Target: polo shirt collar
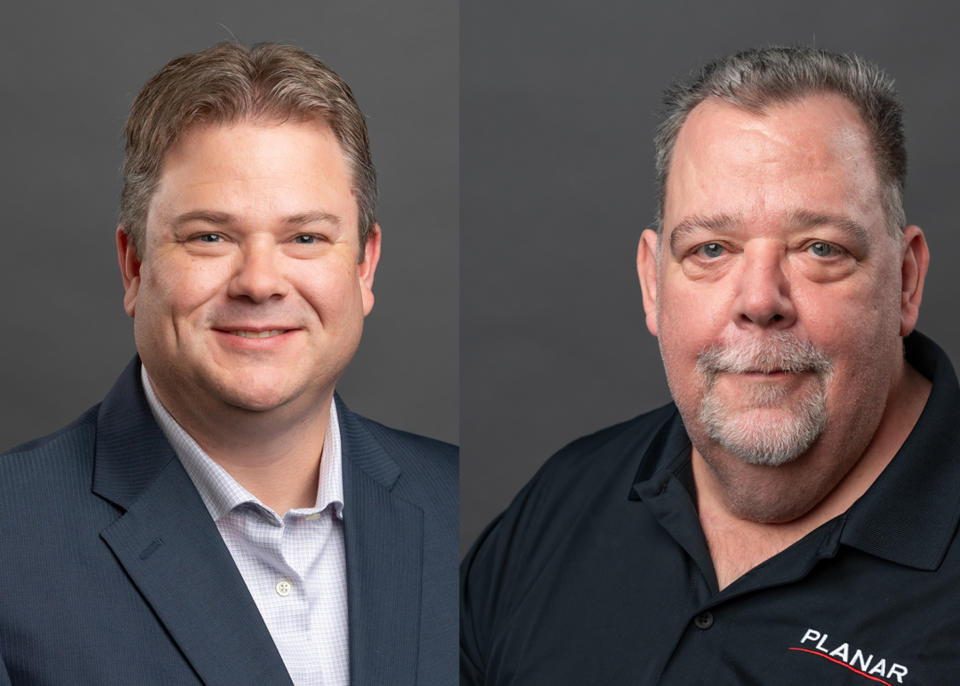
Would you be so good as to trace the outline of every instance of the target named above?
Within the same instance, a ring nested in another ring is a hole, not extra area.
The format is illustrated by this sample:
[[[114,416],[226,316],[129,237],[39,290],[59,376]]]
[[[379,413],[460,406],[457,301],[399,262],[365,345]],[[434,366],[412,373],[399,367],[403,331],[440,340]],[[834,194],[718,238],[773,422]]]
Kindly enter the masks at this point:
[[[960,495],[955,486],[960,479],[960,388],[950,361],[942,349],[918,331],[905,338],[905,354],[910,364],[932,382],[932,388],[924,410],[907,439],[890,463],[864,495],[848,510],[839,543],[893,562],[925,570],[935,570],[942,561],[960,521]]]

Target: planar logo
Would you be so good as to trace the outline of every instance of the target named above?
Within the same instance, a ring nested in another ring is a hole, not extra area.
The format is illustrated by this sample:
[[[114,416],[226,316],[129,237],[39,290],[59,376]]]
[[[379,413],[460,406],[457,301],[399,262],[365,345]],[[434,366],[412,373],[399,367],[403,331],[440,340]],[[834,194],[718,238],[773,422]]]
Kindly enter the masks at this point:
[[[856,649],[846,642],[829,641],[829,635],[814,629],[807,628],[800,642],[800,647],[790,647],[788,650],[811,654],[829,660],[873,681],[889,686],[893,686],[892,679],[896,679],[896,683],[902,684],[909,671],[907,667],[879,656]]]

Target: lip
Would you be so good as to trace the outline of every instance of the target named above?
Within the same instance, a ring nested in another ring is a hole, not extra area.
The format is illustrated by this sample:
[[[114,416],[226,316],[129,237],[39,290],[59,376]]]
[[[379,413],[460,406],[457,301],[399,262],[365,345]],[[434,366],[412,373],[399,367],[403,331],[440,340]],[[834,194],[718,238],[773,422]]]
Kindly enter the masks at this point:
[[[723,374],[734,379],[740,379],[744,382],[761,384],[765,383],[772,384],[789,384],[794,383],[799,384],[809,376],[809,372],[803,372],[779,370],[771,372],[756,370],[741,372],[728,372]]]
[[[300,330],[299,328],[273,324],[252,326],[246,325],[236,325],[218,326],[212,329],[218,341],[229,347],[247,350],[268,350],[282,346],[291,340]],[[250,334],[244,336],[240,332]]]
[[[240,331],[261,332],[277,330],[293,330],[301,327],[282,323],[269,323],[265,324],[261,323],[254,324],[236,323],[228,323],[226,324],[219,324],[211,328],[217,331],[224,332]]]
[[[800,372],[784,370],[767,371],[761,370],[751,370],[749,371],[735,373],[735,375],[754,379],[780,379],[801,376],[804,372]]]

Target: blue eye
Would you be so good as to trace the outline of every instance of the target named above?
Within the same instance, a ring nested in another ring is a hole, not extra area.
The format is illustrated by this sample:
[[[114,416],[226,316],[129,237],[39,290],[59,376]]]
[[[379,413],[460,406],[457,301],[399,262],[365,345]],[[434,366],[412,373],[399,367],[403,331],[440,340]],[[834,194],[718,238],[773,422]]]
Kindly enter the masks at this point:
[[[831,257],[836,255],[839,253],[839,249],[835,246],[829,243],[817,241],[811,244],[808,249],[811,253],[819,257]]]
[[[294,242],[301,245],[311,245],[315,243],[319,240],[316,235],[306,234],[302,234],[294,237]]]
[[[214,243],[220,242],[224,239],[219,234],[211,233],[206,234],[201,234],[198,238],[201,242]]]
[[[720,243],[707,243],[698,247],[695,252],[709,259],[714,259],[720,256],[725,252],[725,248]]]

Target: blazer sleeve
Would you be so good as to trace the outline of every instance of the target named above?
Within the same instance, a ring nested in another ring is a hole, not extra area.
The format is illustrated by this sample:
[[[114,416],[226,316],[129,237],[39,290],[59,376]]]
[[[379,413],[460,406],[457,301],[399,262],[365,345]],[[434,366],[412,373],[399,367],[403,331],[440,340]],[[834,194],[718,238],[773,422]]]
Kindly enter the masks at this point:
[[[5,665],[2,654],[0,654],[0,686],[12,686],[12,683]]]

